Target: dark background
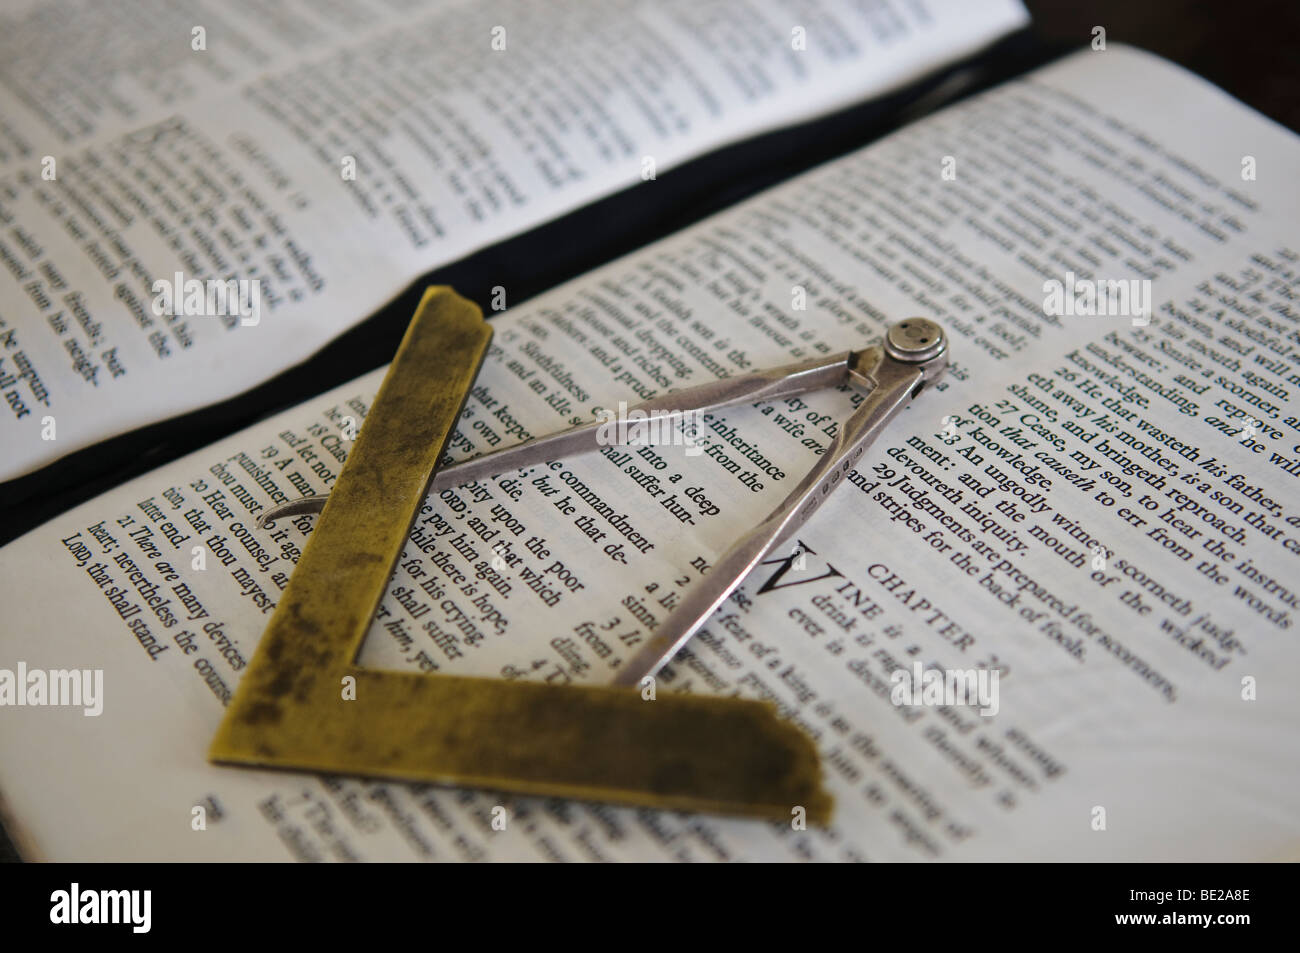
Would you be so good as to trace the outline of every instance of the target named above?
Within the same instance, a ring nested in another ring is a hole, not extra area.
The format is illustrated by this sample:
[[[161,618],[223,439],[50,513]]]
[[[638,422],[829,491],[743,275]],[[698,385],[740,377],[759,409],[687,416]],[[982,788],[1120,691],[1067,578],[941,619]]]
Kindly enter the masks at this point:
[[[1300,3],[1295,0],[1024,0],[1033,18],[1031,26],[964,64],[942,72],[885,99],[717,152],[660,175],[652,186],[630,189],[423,277],[382,310],[305,363],[240,397],[106,442],[63,459],[36,473],[0,486],[0,543],[6,542],[102,492],[388,362],[426,284],[445,282],[486,308],[494,285],[506,286],[512,306],[802,171],[855,149],[951,100],[954,87],[967,96],[1091,43],[1093,26],[1105,27],[1107,44],[1128,43],[1174,60],[1292,130],[1300,130]],[[17,859],[12,846],[0,831],[0,859]]]

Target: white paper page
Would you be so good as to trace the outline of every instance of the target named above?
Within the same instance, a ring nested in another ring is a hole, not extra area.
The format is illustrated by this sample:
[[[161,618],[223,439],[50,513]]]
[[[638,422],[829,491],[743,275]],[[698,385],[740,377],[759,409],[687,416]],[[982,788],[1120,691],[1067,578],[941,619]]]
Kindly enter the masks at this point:
[[[941,390],[921,395],[798,536],[807,556],[763,565],[661,676],[659,689],[763,696],[816,737],[837,810],[831,830],[394,784],[215,768],[203,756],[311,521],[248,532],[267,500],[327,486],[348,416],[361,418],[382,376],[377,372],[126,485],[58,518],[0,551],[0,593],[7,608],[4,668],[104,670],[103,714],[89,718],[76,708],[14,707],[0,711],[0,782],[11,830],[29,855],[54,859],[161,858],[242,859],[1263,859],[1294,852],[1298,838],[1294,619],[1295,413],[1259,403],[1289,383],[1254,356],[1293,364],[1297,140],[1182,70],[1142,53],[1116,48],[1079,55],[923,122],[506,313],[452,449],[455,457],[553,429],[617,400],[863,343],[889,320],[920,311],[946,323],[956,362]],[[715,416],[698,457],[680,447],[603,451],[451,491],[428,501],[362,655],[366,665],[542,680],[603,682],[706,563],[777,503],[851,407],[848,393],[828,392]],[[1154,270],[1152,318],[1045,315],[1045,281],[1067,269],[1118,279]],[[998,711],[891,703],[891,670],[916,662],[946,669],[1000,668]],[[1250,399],[1259,451],[1213,423]],[[506,830],[491,827],[493,807],[507,808]],[[206,569],[189,569],[198,544]]]
[[[146,24],[129,45],[103,43],[116,9],[82,15],[63,2],[38,5],[35,14],[11,15],[3,43],[12,51],[0,73],[0,325],[10,359],[0,424],[0,481],[15,477],[107,437],[232,396],[295,364],[373,312],[419,274],[617,190],[642,183],[685,159],[767,129],[816,116],[886,90],[980,47],[1025,20],[1017,0],[805,4],[795,10],[734,0],[439,3],[415,9],[338,10],[318,16],[306,2],[259,8],[209,4],[187,14],[146,2],[128,16]],[[52,41],[87,52],[58,62],[82,74],[77,83],[39,68]],[[191,20],[204,28],[203,49],[192,49]],[[511,276],[502,274],[498,304],[510,302]]]

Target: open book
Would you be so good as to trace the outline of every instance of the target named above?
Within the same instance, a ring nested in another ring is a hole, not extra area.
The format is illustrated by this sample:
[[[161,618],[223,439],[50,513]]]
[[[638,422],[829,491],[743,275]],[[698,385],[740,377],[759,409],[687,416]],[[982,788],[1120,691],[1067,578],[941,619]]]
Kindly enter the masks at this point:
[[[871,342],[887,321],[916,312],[942,321],[953,340],[949,377],[896,421],[781,557],[759,568],[660,677],[661,690],[762,697],[816,739],[837,813],[829,830],[424,786],[212,767],[203,756],[313,522],[307,517],[258,531],[256,516],[278,499],[327,489],[347,450],[346,418],[363,419],[383,372],[376,371],[77,507],[0,551],[5,667],[102,672],[102,690],[79,706],[11,707],[0,713],[0,782],[9,830],[27,856],[56,859],[1268,859],[1300,848],[1295,626],[1300,545],[1300,422],[1287,400],[1300,381],[1299,142],[1184,70],[1135,50],[1081,53],[943,112],[495,317],[496,338],[451,450],[454,460],[559,428],[612,402]],[[367,666],[601,684],[735,535],[778,503],[848,413],[852,395],[833,391],[714,414],[696,456],[673,448],[614,448],[473,484],[429,498],[362,654]],[[914,666],[1000,673],[996,706],[897,703],[894,673]]]
[[[0,389],[6,399],[0,418],[0,482],[109,437],[240,393],[306,358],[433,268],[615,191],[646,181],[688,158],[776,126],[802,121],[889,90],[985,46],[1026,19],[1018,0],[801,4],[799,14],[746,0],[575,0],[405,3],[323,4],[294,0],[267,8],[237,5],[186,10],[162,0],[89,8],[56,1],[0,16]],[[513,304],[507,275],[494,305]],[[129,34],[128,45],[103,40]]]

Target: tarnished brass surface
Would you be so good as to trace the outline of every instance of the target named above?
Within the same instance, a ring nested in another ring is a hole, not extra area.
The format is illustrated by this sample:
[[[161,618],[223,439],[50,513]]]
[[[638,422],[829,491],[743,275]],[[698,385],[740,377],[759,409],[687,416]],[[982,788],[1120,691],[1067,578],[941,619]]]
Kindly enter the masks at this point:
[[[443,286],[427,290],[335,486],[209,750],[211,760],[223,763],[484,787],[513,792],[611,801],[655,807],[739,814],[789,820],[798,806],[814,824],[828,821],[832,800],[821,788],[816,749],[807,735],[777,717],[773,706],[755,701],[662,693],[648,701],[635,689],[542,684],[359,668],[355,660],[486,351],[492,333],[477,307]],[[344,678],[355,678],[355,699],[345,700]]]

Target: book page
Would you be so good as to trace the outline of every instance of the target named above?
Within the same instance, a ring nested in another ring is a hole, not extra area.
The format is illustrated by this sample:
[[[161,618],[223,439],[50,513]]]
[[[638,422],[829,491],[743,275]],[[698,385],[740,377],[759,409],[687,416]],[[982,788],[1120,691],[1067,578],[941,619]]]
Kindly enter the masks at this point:
[[[765,698],[816,739],[837,811],[830,829],[414,785],[213,767],[203,756],[313,523],[306,517],[258,530],[254,521],[272,501],[329,488],[383,375],[378,371],[134,481],[57,518],[0,551],[5,668],[103,672],[93,706],[12,706],[0,713],[0,784],[10,829],[27,856],[55,859],[596,860],[1271,859],[1300,845],[1294,639],[1300,498],[1295,489],[1300,422],[1288,402],[1297,372],[1297,139],[1181,69],[1135,50],[1084,52],[949,110],[506,312],[449,453],[459,460],[676,387],[870,343],[888,322],[916,312],[937,318],[951,334],[953,368],[886,432],[786,550],[757,569],[659,677],[658,690]],[[709,415],[698,446],[611,447],[448,490],[426,500],[362,654],[367,666],[545,681],[604,683],[728,544],[778,503],[852,411],[854,393],[831,390]],[[896,696],[899,672],[998,672],[997,694],[981,701]],[[1119,313],[1089,313],[1081,281],[1149,279]],[[1052,298],[1069,281],[1068,309]]]
[[[4,16],[0,26],[0,328],[5,338],[0,480],[13,478],[100,440],[232,396],[292,366],[368,316],[420,274],[618,190],[645,183],[683,160],[761,131],[811,118],[889,89],[989,43],[1025,20],[1018,0],[801,4],[796,10],[739,0],[639,0],[399,4],[199,4],[190,9],[144,0],[122,9],[52,0]],[[511,304],[509,275],[503,275],[493,307]]]

